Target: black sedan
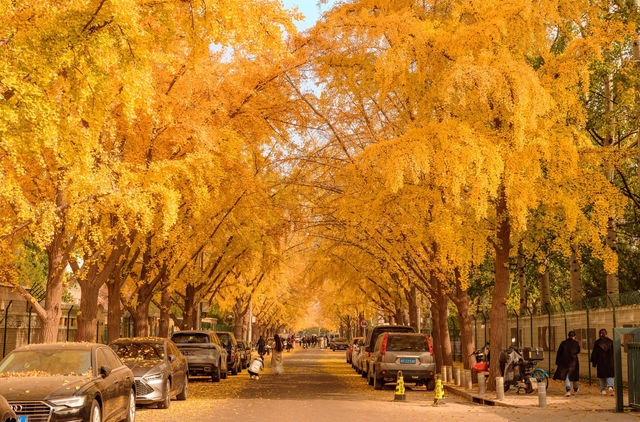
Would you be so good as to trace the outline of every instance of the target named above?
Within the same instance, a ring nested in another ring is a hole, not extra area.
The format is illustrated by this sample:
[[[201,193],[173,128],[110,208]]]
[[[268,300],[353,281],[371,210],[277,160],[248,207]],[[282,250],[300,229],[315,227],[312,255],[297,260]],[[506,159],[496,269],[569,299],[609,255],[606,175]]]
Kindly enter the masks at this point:
[[[0,363],[0,395],[4,396],[16,414],[20,422],[38,422],[42,421],[57,422],[87,421],[96,422],[120,421],[135,422],[135,392],[134,377],[132,371],[122,363],[116,354],[107,346],[88,343],[63,343],[25,346],[12,351]]]
[[[186,400],[188,393],[188,365],[186,357],[180,352],[172,341],[162,338],[147,337],[143,338],[137,338],[119,339],[109,345],[117,353],[120,358],[133,372],[135,379],[137,398],[137,404],[155,404],[162,409],[169,408],[171,401],[171,397],[175,397],[179,400]]]
[[[0,422],[17,422],[17,417],[11,407],[3,396],[0,396]]]

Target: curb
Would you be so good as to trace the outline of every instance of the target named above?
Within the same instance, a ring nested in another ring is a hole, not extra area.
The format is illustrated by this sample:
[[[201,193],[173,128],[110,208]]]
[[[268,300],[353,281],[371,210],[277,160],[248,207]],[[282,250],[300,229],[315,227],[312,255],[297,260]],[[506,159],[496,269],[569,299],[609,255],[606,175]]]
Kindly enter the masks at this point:
[[[455,387],[450,385],[445,385],[444,387],[446,391],[452,394],[471,402],[486,406],[496,406],[510,408],[514,408],[523,409],[528,407],[509,404],[496,400],[492,399],[488,399],[474,394]]]

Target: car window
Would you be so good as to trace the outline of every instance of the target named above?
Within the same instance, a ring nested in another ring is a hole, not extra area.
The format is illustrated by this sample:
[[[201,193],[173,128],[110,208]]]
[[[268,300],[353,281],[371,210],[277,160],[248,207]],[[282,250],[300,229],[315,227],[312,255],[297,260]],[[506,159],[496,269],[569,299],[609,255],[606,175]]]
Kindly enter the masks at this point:
[[[394,351],[402,351],[421,352],[425,352],[429,350],[428,344],[427,340],[425,336],[396,336],[390,335],[388,341],[387,346],[387,350]]]
[[[97,369],[100,370],[103,366],[111,368],[111,365],[109,365],[107,357],[104,349],[102,348],[98,348],[96,352],[97,361]]]
[[[244,348],[245,348],[244,343],[242,342],[237,342],[237,347],[241,349]]]
[[[212,334],[211,335],[212,342],[218,345],[221,345],[221,343],[219,338],[216,333]]]
[[[384,337],[385,336],[378,336],[378,337],[374,346],[373,350],[376,351],[380,350],[381,349],[381,345],[383,341]]]
[[[106,360],[109,367],[113,369],[121,367],[123,365],[121,361],[114,351],[109,348],[100,348],[100,350],[103,350],[105,354]]]
[[[377,340],[380,335],[385,333],[392,332],[399,332],[403,333],[412,332],[416,331],[411,327],[404,327],[390,326],[388,327],[384,326],[382,327],[377,327],[372,331],[370,340],[369,344],[371,348],[375,345]]]
[[[209,336],[205,333],[175,333],[171,338],[173,342],[178,344],[193,343],[198,343],[200,344],[205,343],[209,343]]]

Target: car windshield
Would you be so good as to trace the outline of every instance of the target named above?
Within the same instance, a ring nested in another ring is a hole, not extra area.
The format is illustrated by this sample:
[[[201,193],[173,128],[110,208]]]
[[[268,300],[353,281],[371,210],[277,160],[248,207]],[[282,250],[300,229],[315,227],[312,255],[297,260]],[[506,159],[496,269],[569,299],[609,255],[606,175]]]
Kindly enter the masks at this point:
[[[387,350],[394,351],[403,351],[420,352],[424,352],[429,350],[428,343],[426,337],[422,336],[389,336],[387,346]]]
[[[181,344],[188,343],[197,343],[201,344],[205,343],[209,343],[209,339],[207,334],[201,333],[177,333],[172,336],[173,341],[178,344],[183,343]]]
[[[122,344],[115,344],[111,345],[112,348],[122,360],[160,360],[164,358],[164,352],[162,344],[152,343],[126,343]]]
[[[9,354],[0,364],[0,374],[7,376],[57,376],[61,375],[70,376],[87,376],[92,375],[91,356],[91,350],[76,350],[62,349],[60,350],[35,350],[15,351]]]

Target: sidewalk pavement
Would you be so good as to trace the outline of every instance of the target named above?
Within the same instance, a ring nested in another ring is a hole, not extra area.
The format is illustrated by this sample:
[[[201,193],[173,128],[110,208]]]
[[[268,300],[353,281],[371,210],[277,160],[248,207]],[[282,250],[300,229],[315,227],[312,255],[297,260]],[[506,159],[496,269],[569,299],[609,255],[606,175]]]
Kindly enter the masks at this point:
[[[582,411],[615,411],[615,396],[601,396],[597,381],[591,385],[586,382],[580,382],[578,394],[566,398],[564,382],[549,380],[549,386],[547,392],[547,408]],[[517,408],[533,408],[538,407],[538,399],[537,390],[530,394],[518,394],[513,390],[506,392],[503,400],[497,401],[495,391],[480,395],[476,384],[472,390],[457,386],[452,383],[445,383],[445,390],[449,393],[480,404]],[[624,397],[625,405],[628,404],[628,397],[625,389]]]

